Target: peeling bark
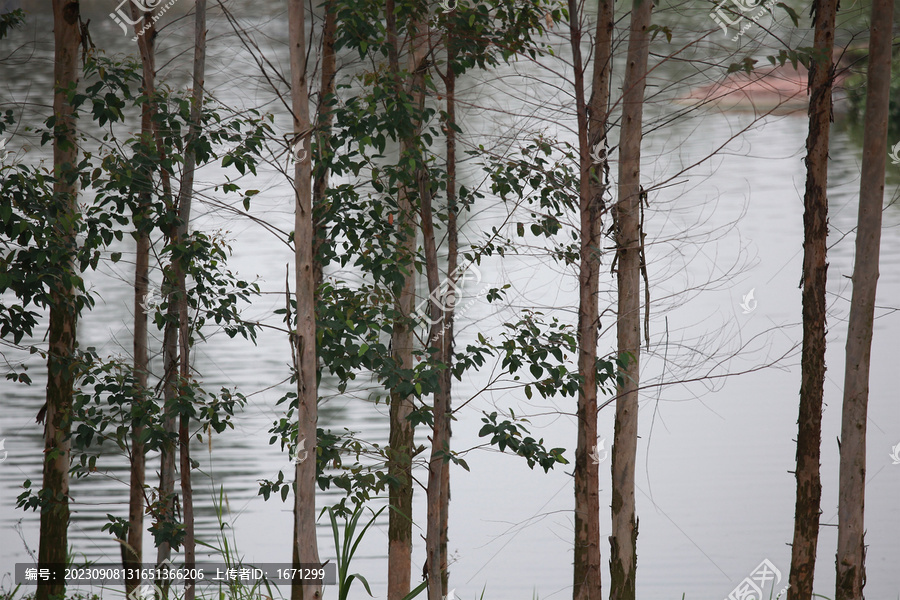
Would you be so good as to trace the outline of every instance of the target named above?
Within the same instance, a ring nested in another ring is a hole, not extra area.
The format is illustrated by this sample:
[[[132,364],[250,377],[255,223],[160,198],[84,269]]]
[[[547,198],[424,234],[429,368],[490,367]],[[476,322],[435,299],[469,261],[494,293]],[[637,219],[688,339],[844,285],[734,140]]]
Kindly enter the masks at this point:
[[[642,197],[640,178],[642,115],[650,41],[648,32],[653,6],[652,0],[633,0],[623,98],[623,109],[619,152],[618,199],[615,206],[618,297],[617,341],[619,355],[627,358],[627,366],[620,370],[620,381],[617,388],[615,430],[612,454],[612,523],[610,569],[610,600],[634,600],[636,591],[637,538],[638,524],[635,514],[635,469],[638,429],[638,394],[641,334],[640,321],[640,294],[642,235],[640,224],[640,212]]]
[[[388,459],[389,474],[401,483],[389,484],[389,501],[391,508],[389,516],[388,581],[388,600],[400,600],[410,592],[412,540],[412,500],[413,494],[411,464],[414,448],[414,429],[408,419],[414,408],[412,396],[392,390],[390,412],[390,445]],[[399,369],[411,369],[414,333],[409,321],[414,309],[415,295],[415,262],[417,227],[417,210],[410,195],[416,192],[401,186],[398,199],[399,213],[397,221],[398,231],[402,239],[398,261],[408,271],[396,297],[397,320],[393,324],[391,343],[393,357]],[[401,79],[397,26],[393,0],[387,0],[385,8],[388,43],[389,67],[397,94],[413,94],[413,104],[420,106],[424,100],[424,72],[422,68],[428,47],[421,37],[426,31],[421,23],[410,24],[411,37],[407,71],[411,76],[408,87],[404,89]],[[400,144],[401,160],[415,150],[415,138],[403,138]]]
[[[838,0],[815,0],[815,49],[823,60],[812,60],[809,75],[810,98],[806,164],[807,170],[804,219],[803,308],[803,342],[802,346],[800,404],[798,421],[795,518],[788,600],[812,600],[819,522],[821,494],[820,466],[822,413],[825,375],[827,250],[827,165],[830,128],[832,117],[832,87],[834,79],[833,49],[835,20]]]
[[[295,210],[294,240],[295,250],[295,268],[296,332],[292,339],[294,365],[297,369],[298,421],[297,442],[304,441],[309,449],[307,458],[296,463],[293,550],[295,564],[320,565],[316,533],[316,510],[317,380],[316,333],[315,302],[316,286],[311,175],[311,155],[307,152],[294,165]],[[303,141],[307,149],[311,131],[309,109],[309,96],[307,79],[306,26],[305,6],[302,0],[289,0],[289,37],[293,123],[295,136]],[[319,600],[322,595],[321,585],[301,585],[297,582],[291,586],[291,600]]]
[[[581,31],[580,16],[576,0],[569,0],[570,30],[573,59],[580,160],[580,247],[578,337],[579,350],[578,369],[583,382],[579,391],[577,408],[578,426],[574,477],[575,501],[575,522],[573,599],[578,600],[600,599],[602,595],[602,563],[600,545],[599,465],[589,458],[598,439],[597,416],[597,340],[600,328],[598,297],[602,228],[601,223],[606,187],[607,158],[597,162],[593,158],[605,144],[610,86],[611,50],[613,19],[613,4],[608,0],[599,0],[591,97],[589,105],[585,103],[584,72],[581,51]]]

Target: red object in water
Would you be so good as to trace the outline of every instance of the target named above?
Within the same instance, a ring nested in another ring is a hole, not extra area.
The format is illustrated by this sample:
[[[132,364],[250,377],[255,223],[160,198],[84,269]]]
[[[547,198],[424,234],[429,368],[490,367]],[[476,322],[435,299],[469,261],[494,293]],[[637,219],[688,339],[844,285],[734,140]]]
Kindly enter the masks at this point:
[[[767,112],[772,111],[781,113],[805,110],[808,105],[808,70],[799,64],[795,70],[791,64],[771,68],[756,69],[748,73],[743,71],[731,74],[722,81],[692,89],[687,96],[675,99],[680,104],[712,104],[724,110],[748,110],[756,112]],[[835,79],[835,88],[839,89],[848,74],[845,70],[839,70]]]

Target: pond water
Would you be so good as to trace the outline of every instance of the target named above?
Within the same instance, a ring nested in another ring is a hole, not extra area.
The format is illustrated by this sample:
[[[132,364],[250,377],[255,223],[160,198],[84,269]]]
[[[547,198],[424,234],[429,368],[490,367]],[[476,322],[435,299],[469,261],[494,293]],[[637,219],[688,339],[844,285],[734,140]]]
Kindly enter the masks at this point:
[[[647,133],[643,177],[648,185],[669,182],[651,193],[647,214],[648,266],[652,300],[649,349],[643,356],[638,467],[638,593],[643,600],[723,598],[765,558],[778,568],[787,584],[794,498],[793,474],[799,382],[800,282],[806,121],[802,113],[753,121],[752,114],[704,112]],[[481,411],[512,410],[532,420],[531,432],[551,446],[575,447],[574,398],[526,399],[520,386],[479,393],[496,373],[491,364],[454,385],[454,405],[475,398],[457,414],[452,445],[465,453],[471,472],[453,466],[450,522],[451,584],[459,598],[565,598],[571,595],[573,505],[571,465],[551,471],[530,470],[522,459],[480,447]],[[214,545],[220,532],[213,500],[224,489],[226,536],[249,562],[290,561],[291,504],[257,496],[258,482],[290,467],[287,455],[268,443],[270,425],[283,414],[274,401],[285,391],[290,357],[286,338],[264,329],[256,346],[218,334],[196,347],[195,362],[207,389],[238,387],[250,400],[234,428],[193,449],[202,466],[195,480],[198,537]],[[866,495],[867,597],[887,599],[900,596],[900,465],[892,464],[891,447],[900,442],[896,339],[900,336],[900,208],[886,207],[871,371]],[[841,393],[861,150],[842,127],[835,128],[831,148],[827,374],[822,453],[823,497],[816,593],[833,595]],[[556,265],[537,243],[508,258],[486,257],[480,268],[484,280],[466,291],[476,300],[458,316],[457,347],[479,334],[497,337],[501,323],[527,306],[574,324],[577,312],[577,272]],[[32,387],[0,382],[0,436],[8,453],[0,468],[0,575],[37,551],[38,515],[14,508],[24,478],[40,481],[41,429],[33,420],[42,403],[45,368],[31,362]],[[503,148],[517,148],[516,134],[541,129],[571,142],[572,115],[553,111],[567,99],[548,97],[536,80],[552,76],[528,63],[459,83],[464,129]],[[264,289],[245,315],[278,324],[271,312],[283,305],[284,267],[293,260],[288,246],[260,226],[206,203],[199,206],[194,228],[226,231],[234,251],[230,267]],[[127,467],[113,460],[106,475],[74,482],[70,543],[78,556],[115,563],[120,551],[109,535],[98,532],[108,513],[124,516],[127,511]],[[124,260],[89,276],[98,306],[81,320],[79,342],[105,355],[127,356],[131,321],[130,246],[122,245]],[[47,103],[52,73],[51,23],[45,9],[34,5],[35,22],[0,45],[0,57],[28,41],[10,60],[0,62],[0,100]],[[225,103],[283,111],[221,18],[212,18],[207,86]],[[387,407],[371,402],[365,384],[343,395],[325,378],[319,425],[339,430],[345,427],[376,443],[388,441]],[[279,3],[266,2],[245,19],[276,66],[288,69],[284,13]],[[367,577],[377,599],[386,596],[387,520],[382,517],[366,537],[351,568]],[[288,231],[293,219],[289,189],[280,174],[268,168],[252,186],[262,190],[251,212]],[[460,238],[472,243],[509,218],[509,208],[489,196],[467,217]],[[130,40],[107,17],[104,2],[85,3],[95,42],[112,52],[131,52]],[[186,47],[187,19],[165,30],[160,46],[160,74],[174,87],[187,81],[168,61]],[[606,258],[601,285],[602,353],[615,345],[614,288]],[[424,490],[416,490],[414,581],[424,561]],[[514,292],[503,305],[489,304],[477,293],[482,286],[510,283]],[[609,477],[601,476],[602,537],[609,535]],[[461,184],[484,185],[477,160],[461,164]],[[320,522],[319,548],[322,560],[335,557],[326,519]],[[214,165],[200,172],[197,186],[215,197],[209,185],[224,176]],[[601,411],[600,435],[610,446],[613,435],[613,405]],[[662,119],[672,108],[663,103],[648,105],[648,118]],[[27,124],[38,124],[47,109],[31,106],[24,115]],[[721,153],[688,172],[680,173],[735,137]],[[753,290],[755,309],[742,310],[741,302]],[[530,119],[513,121],[509,116],[529,109]],[[885,195],[897,197],[896,176]],[[338,496],[325,491],[322,506]],[[360,586],[350,597],[367,597]]]

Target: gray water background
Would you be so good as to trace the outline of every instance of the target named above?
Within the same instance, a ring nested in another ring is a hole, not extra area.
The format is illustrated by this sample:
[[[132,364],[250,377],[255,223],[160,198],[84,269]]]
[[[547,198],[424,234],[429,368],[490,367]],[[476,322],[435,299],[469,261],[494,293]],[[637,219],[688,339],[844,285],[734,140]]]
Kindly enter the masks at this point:
[[[765,558],[779,568],[786,585],[794,498],[794,462],[799,371],[803,164],[806,124],[803,113],[767,117],[753,125],[753,114],[708,110],[646,133],[643,179],[651,185],[669,179],[736,136],[720,154],[653,192],[647,213],[649,273],[652,299],[651,348],[643,357],[638,470],[638,592],[643,599],[723,598]],[[531,419],[531,431],[551,446],[575,447],[574,399],[526,399],[520,386],[479,394],[458,415],[452,445],[465,453],[471,472],[453,466],[450,525],[451,585],[459,598],[565,598],[571,594],[573,508],[571,465],[550,471],[530,470],[522,459],[480,447],[481,411],[514,411]],[[257,496],[258,481],[291,467],[287,455],[268,443],[268,427],[284,413],[273,403],[287,388],[289,352],[285,337],[264,329],[257,346],[219,334],[195,349],[196,367],[208,389],[236,386],[251,398],[232,430],[193,450],[203,473],[195,475],[198,537],[212,543],[220,533],[212,500],[224,488],[226,535],[248,562],[286,562],[290,559],[291,504]],[[885,210],[870,389],[866,502],[867,598],[900,598],[900,465],[891,464],[891,448],[900,442],[897,297],[900,292],[900,212],[895,204]],[[833,594],[841,391],[859,177],[860,147],[839,122],[831,144],[827,373],[822,456],[823,494],[817,593]],[[471,286],[458,319],[457,347],[480,334],[497,337],[502,322],[527,306],[574,324],[577,313],[577,273],[552,262],[537,241],[516,256],[484,258],[481,283]],[[500,151],[518,148],[515,136],[540,130],[572,142],[570,101],[530,78],[553,82],[552,76],[528,61],[458,83],[463,127],[473,140],[489,139]],[[40,481],[41,429],[33,420],[42,402],[45,368],[31,360],[32,387],[0,381],[0,434],[8,454],[0,469],[0,575],[37,550],[38,515],[14,508],[24,478]],[[271,312],[283,305],[284,268],[293,258],[284,242],[249,221],[201,203],[194,228],[225,231],[235,251],[229,266],[265,290],[244,315],[278,325]],[[120,552],[108,534],[99,532],[107,514],[127,514],[127,469],[123,461],[111,461],[108,473],[74,483],[70,543],[79,556],[106,563],[115,563]],[[123,262],[105,265],[88,279],[99,303],[80,323],[79,341],[104,355],[127,356],[130,346],[132,247],[122,243]],[[0,101],[48,103],[53,72],[50,10],[34,5],[34,21],[0,45],[4,57],[21,44],[13,59],[0,63]],[[207,86],[221,101],[234,106],[265,106],[285,128],[285,113],[222,18],[212,16]],[[345,427],[374,442],[387,443],[386,405],[371,403],[366,383],[342,395],[326,377],[321,391],[320,426],[340,430]],[[264,52],[283,72],[287,72],[286,12],[279,2],[230,5],[253,31]],[[289,231],[293,220],[289,188],[281,174],[266,168],[249,187],[263,189],[251,212]],[[387,524],[383,514],[361,545],[351,570],[364,574],[378,599],[385,595]],[[190,19],[186,17],[163,30],[159,47],[160,78],[184,87]],[[84,2],[95,43],[111,52],[132,52],[132,43],[107,17],[105,2]],[[466,220],[460,238],[473,243],[508,220],[510,210],[489,195]],[[602,349],[612,350],[615,340],[614,291],[607,257],[601,282]],[[477,394],[497,370],[492,363],[454,386],[456,406]],[[418,490],[415,509],[414,581],[423,561],[424,491]],[[601,465],[602,553],[608,558],[609,458]],[[483,287],[511,283],[515,293],[498,307],[477,294]],[[461,184],[485,185],[478,163],[468,158],[461,166]],[[213,165],[200,172],[197,186],[216,197],[209,184],[222,181],[223,170]],[[323,517],[318,540],[322,559],[335,558],[330,531]],[[649,90],[662,89],[685,71],[669,66],[659,71]],[[601,410],[600,435],[611,446],[613,405]],[[678,108],[658,99],[647,105],[648,118],[662,118]],[[47,107],[30,106],[23,119],[34,126],[46,116]],[[896,199],[898,166],[889,165],[888,199]],[[739,304],[751,288],[759,305],[746,315]],[[7,149],[35,141],[22,134]],[[32,146],[26,160],[48,156]],[[170,16],[185,17],[186,8],[176,4]],[[324,492],[320,505],[336,500],[334,492]],[[355,272],[331,273],[353,281]],[[367,597],[360,585],[350,597]],[[521,211],[510,222],[527,220]]]

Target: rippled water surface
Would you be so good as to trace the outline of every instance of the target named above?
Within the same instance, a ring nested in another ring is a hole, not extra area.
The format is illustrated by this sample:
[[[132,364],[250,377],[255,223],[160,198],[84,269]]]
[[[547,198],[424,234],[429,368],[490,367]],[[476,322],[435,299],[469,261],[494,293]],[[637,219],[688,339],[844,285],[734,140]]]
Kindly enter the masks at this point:
[[[644,357],[638,466],[639,596],[646,599],[722,598],[766,558],[787,578],[794,497],[793,475],[799,378],[803,162],[806,127],[804,115],[769,117],[740,135],[721,155],[684,174],[680,173],[751,124],[751,115],[710,113],[649,132],[644,141],[646,182],[672,181],[652,194],[647,214],[648,264],[652,300],[650,349]],[[514,409],[532,420],[532,432],[552,446],[575,447],[574,399],[527,400],[519,387],[478,394],[495,374],[491,363],[455,385],[454,404],[473,398],[454,425],[453,447],[466,450],[471,472],[453,467],[450,524],[451,580],[457,596],[505,599],[564,598],[571,594],[573,505],[571,467],[532,472],[521,458],[478,448],[481,411]],[[284,413],[274,402],[285,390],[290,358],[287,340],[276,331],[264,330],[256,346],[218,333],[196,348],[196,367],[208,389],[236,386],[250,397],[234,428],[193,449],[202,466],[195,480],[198,537],[213,544],[220,532],[213,500],[224,489],[226,534],[247,559],[259,562],[290,561],[291,504],[257,496],[258,482],[290,466],[287,455],[269,444],[269,426]],[[866,501],[867,597],[887,600],[900,596],[900,469],[888,455],[900,439],[897,362],[900,333],[900,209],[890,205],[885,212],[870,391]],[[844,344],[849,303],[860,151],[841,127],[835,130],[831,147],[828,352],[822,462],[823,486],[818,593],[832,595],[837,515],[838,446]],[[24,478],[40,481],[41,429],[33,420],[42,403],[45,369],[38,360],[31,364],[32,387],[0,382],[0,436],[9,455],[0,467],[0,574],[37,551],[38,516],[14,508]],[[574,324],[577,304],[577,274],[524,247],[520,255],[482,261],[483,282],[467,291],[474,297],[482,285],[511,283],[516,293],[499,308],[480,298],[459,315],[458,347],[480,334],[497,336],[502,322],[527,306]],[[245,316],[279,324],[271,312],[283,305],[285,265],[293,260],[287,244],[258,225],[203,203],[193,227],[223,231],[233,242],[232,270],[259,283],[265,293],[248,308]],[[108,514],[127,515],[127,465],[109,458],[107,474],[74,482],[70,545],[89,559],[115,563],[120,551],[109,535],[98,531]],[[512,132],[505,110],[522,112],[520,98],[540,93],[522,72],[541,78],[543,72],[520,65],[459,83],[464,129],[497,140]],[[127,356],[131,323],[130,246],[121,245],[125,260],[89,276],[98,304],[80,323],[79,342],[105,355]],[[0,63],[0,99],[46,103],[53,73],[49,15],[38,10],[30,27],[0,45],[4,56],[23,43],[12,60]],[[208,86],[222,102],[284,112],[222,20],[212,18]],[[340,394],[325,378],[319,425],[356,431],[371,442],[387,442],[387,408],[370,401],[364,381],[353,393]],[[279,3],[269,2],[243,17],[272,63],[287,70],[285,14]],[[292,222],[290,191],[281,175],[268,168],[252,186],[267,190],[255,200],[252,213],[289,232]],[[387,521],[380,519],[362,544],[352,569],[366,575],[377,598],[386,594]],[[163,31],[160,41],[160,73],[174,87],[186,80],[173,66],[185,64],[187,18]],[[508,219],[508,209],[488,195],[465,223],[461,238],[473,242]],[[113,52],[131,51],[130,42],[105,15],[105,4],[85,2],[95,42]],[[614,290],[606,257],[601,286],[602,351],[615,345]],[[424,490],[417,489],[414,580],[423,562]],[[565,138],[569,133],[539,108],[530,124]],[[484,180],[476,162],[468,161],[461,166],[461,182],[473,188]],[[198,187],[217,198],[210,185],[224,176],[215,165],[200,172]],[[319,540],[321,558],[334,558],[333,541],[323,518]],[[601,436],[612,443],[612,405],[601,411]],[[24,119],[35,125],[47,110],[31,104]],[[752,289],[758,305],[746,315],[739,303]],[[609,515],[604,508],[602,553],[608,557]],[[609,506],[609,478],[601,478],[601,506]],[[651,117],[664,113],[666,105],[648,106]],[[887,197],[896,197],[896,176]],[[326,491],[322,505],[335,497]]]

